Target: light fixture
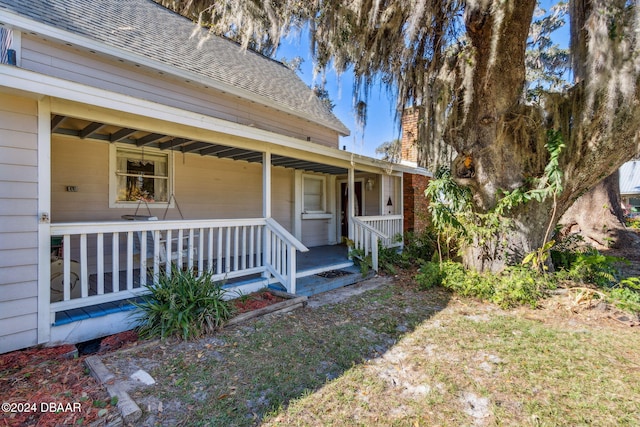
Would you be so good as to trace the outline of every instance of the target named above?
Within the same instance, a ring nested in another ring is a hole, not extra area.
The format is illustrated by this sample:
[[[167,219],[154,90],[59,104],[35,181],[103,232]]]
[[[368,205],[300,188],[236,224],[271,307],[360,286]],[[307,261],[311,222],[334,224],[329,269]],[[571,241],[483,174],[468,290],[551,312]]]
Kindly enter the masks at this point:
[[[374,183],[373,179],[369,178],[368,178],[366,182],[366,190],[368,191],[372,191],[374,187]]]

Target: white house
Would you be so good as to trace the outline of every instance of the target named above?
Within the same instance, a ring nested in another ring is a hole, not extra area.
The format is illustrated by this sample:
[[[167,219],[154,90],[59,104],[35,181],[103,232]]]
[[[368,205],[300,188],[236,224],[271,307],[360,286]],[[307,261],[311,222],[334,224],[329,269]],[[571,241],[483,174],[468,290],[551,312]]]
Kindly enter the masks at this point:
[[[622,165],[619,170],[619,180],[621,200],[624,207],[627,212],[640,212],[640,161],[636,160],[632,160]]]
[[[350,132],[296,75],[280,63],[241,48],[233,42],[194,28],[194,23],[148,0],[0,0],[0,353],[36,345],[83,341],[129,328],[125,300],[144,293],[145,285],[176,264],[199,271],[210,270],[216,279],[237,280],[235,286],[246,291],[268,284],[279,284],[294,294],[303,275],[350,264],[345,251],[335,260],[302,272],[297,266],[301,252],[319,250],[313,261],[319,261],[346,236],[376,257],[378,241],[389,245],[402,230],[402,173],[427,173],[407,166],[391,164],[339,150],[339,136]],[[129,221],[152,217],[158,221]]]

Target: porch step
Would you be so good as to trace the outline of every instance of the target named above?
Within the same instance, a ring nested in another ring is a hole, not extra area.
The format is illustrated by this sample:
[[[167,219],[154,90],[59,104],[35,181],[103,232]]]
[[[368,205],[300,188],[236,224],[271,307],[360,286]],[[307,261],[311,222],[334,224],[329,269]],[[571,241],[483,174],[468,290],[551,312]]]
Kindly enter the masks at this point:
[[[374,273],[370,271],[368,275],[363,276],[359,268],[351,263],[351,265],[337,269],[328,270],[298,279],[296,285],[296,295],[305,296],[310,296],[346,286],[356,283],[371,277]]]
[[[296,295],[310,296],[329,291],[356,283],[367,279],[375,274],[373,271],[363,276],[360,268],[352,264],[351,266],[339,269],[331,270],[310,276],[304,277],[297,281],[296,286]]]
[[[326,265],[319,267],[302,271],[298,271],[296,275],[297,279],[315,275],[325,272],[335,270],[347,269],[355,265],[352,260]]]

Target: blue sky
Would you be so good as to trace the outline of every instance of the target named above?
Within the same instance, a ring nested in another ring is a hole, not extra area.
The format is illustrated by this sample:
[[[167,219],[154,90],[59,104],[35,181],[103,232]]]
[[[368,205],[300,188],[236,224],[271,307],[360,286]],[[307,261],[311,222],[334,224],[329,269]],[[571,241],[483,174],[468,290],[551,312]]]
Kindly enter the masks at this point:
[[[373,157],[379,157],[375,152],[376,148],[384,142],[392,140],[399,137],[399,130],[394,118],[395,99],[390,99],[388,92],[384,87],[380,86],[373,87],[368,100],[368,114],[367,123],[363,134],[356,123],[353,107],[352,91],[353,85],[353,77],[351,73],[347,72],[338,77],[333,70],[328,70],[326,77],[327,81],[326,86],[331,99],[335,103],[334,114],[352,131],[350,136],[341,138],[340,147],[346,146],[346,150],[352,152]],[[298,56],[303,59],[299,74],[305,83],[311,86],[321,82],[321,76],[314,76],[313,69],[313,63],[309,47],[308,32],[283,41],[276,55],[276,59],[286,58],[290,60]],[[568,44],[568,24],[555,35],[559,44],[565,48]],[[550,7],[559,2],[552,0],[544,0],[540,2],[542,8],[548,11]]]

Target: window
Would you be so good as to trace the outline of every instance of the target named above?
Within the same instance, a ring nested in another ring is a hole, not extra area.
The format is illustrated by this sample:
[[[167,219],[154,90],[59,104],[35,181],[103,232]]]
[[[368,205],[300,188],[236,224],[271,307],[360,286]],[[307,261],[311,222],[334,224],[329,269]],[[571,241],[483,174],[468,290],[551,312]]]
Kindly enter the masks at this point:
[[[115,175],[114,192],[112,199],[116,205],[128,205],[142,201],[149,204],[160,203],[165,205],[169,200],[169,195],[171,187],[171,179],[170,172],[171,168],[169,153],[165,153],[155,150],[133,148],[116,146],[113,172],[112,176]]]
[[[306,175],[303,178],[303,213],[323,213],[326,211],[325,192],[325,177]]]

